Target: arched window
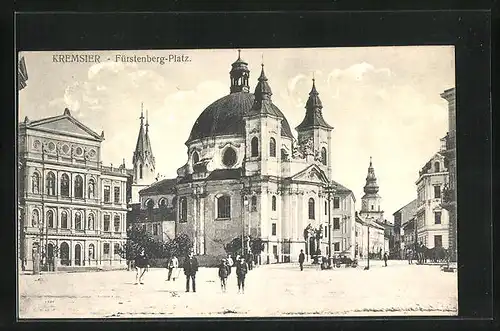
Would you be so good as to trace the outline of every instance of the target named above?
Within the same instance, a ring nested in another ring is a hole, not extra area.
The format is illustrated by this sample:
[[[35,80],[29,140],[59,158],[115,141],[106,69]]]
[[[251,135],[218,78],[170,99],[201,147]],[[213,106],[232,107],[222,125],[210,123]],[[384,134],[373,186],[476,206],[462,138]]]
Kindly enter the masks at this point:
[[[179,222],[187,222],[187,198],[185,197],[181,197],[179,200]]]
[[[199,156],[197,152],[195,150],[192,154],[192,163],[193,165],[199,162]]]
[[[74,196],[77,198],[83,198],[83,180],[81,176],[79,175],[78,174],[75,178],[75,183]]]
[[[257,196],[252,196],[251,201],[251,205],[252,211],[256,211],[257,209]]]
[[[88,182],[88,197],[89,199],[93,199],[94,197],[95,188],[95,184],[94,179],[90,178]]]
[[[276,196],[272,196],[272,211],[276,211],[277,205],[277,201]]]
[[[39,223],[39,211],[36,209],[35,208],[32,212],[32,227],[38,227]]]
[[[40,190],[39,192],[40,180],[40,176],[38,172],[34,172],[32,176],[32,193],[37,194],[39,194]]]
[[[68,228],[68,215],[66,211],[62,211],[61,214],[61,228],[66,229]]]
[[[54,228],[54,212],[51,210],[50,209],[47,213],[47,224],[49,228]]]
[[[87,222],[87,229],[90,230],[94,230],[94,225],[95,219],[93,214],[89,214]]]
[[[114,218],[114,228],[115,232],[120,232],[120,217],[119,215],[115,215]]]
[[[159,207],[162,208],[162,209],[167,207],[167,199],[165,198],[161,198],[159,201]]]
[[[435,162],[434,166],[435,170],[435,172],[440,172],[440,164],[439,162]]]
[[[236,155],[236,151],[232,148],[228,148],[224,151],[223,158],[223,164],[228,167],[232,167],[236,162],[237,158]]]
[[[88,258],[91,259],[95,259],[95,248],[93,244],[91,244],[89,245],[89,249]]]
[[[151,220],[153,216],[154,201],[152,199],[148,199],[146,202],[146,206],[148,217]]]
[[[308,202],[308,209],[309,219],[315,219],[315,202],[313,198],[310,198]]]
[[[253,137],[251,141],[251,157],[257,157],[259,155],[258,146],[259,144],[258,139],[257,137]]]
[[[327,152],[325,147],[324,146],[321,150],[321,161],[323,165],[327,165]]]
[[[61,191],[61,196],[69,197],[69,176],[66,174],[62,174],[61,179],[60,189]]]
[[[55,195],[55,176],[53,172],[49,172],[47,175],[47,195]]]
[[[77,230],[81,230],[83,229],[82,224],[82,215],[80,211],[77,211],[75,214],[75,229]]]
[[[270,152],[270,157],[276,157],[276,143],[275,139],[271,137],[270,140],[269,146]]]
[[[285,149],[281,149],[281,161],[286,161],[288,159],[288,155]]]
[[[230,196],[222,196],[218,198],[217,199],[217,218],[224,219],[230,218],[231,216]]]

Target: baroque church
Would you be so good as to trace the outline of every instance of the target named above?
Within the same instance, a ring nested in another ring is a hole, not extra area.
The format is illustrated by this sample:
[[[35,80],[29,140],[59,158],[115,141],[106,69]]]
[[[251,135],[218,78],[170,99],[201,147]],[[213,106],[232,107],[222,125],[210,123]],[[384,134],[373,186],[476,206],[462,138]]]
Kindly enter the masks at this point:
[[[263,65],[253,94],[249,85],[250,69],[240,55],[231,67],[229,94],[218,99],[203,110],[194,124],[186,142],[186,162],[178,169],[176,178],[155,180],[155,162],[148,134],[148,124],[144,125],[141,111],[139,135],[133,157],[132,209],[129,213],[129,223],[143,224],[152,235],[162,240],[169,240],[181,234],[187,234],[193,241],[195,254],[214,258],[225,255],[224,245],[236,238],[259,237],[265,243],[263,253],[257,258],[259,263],[270,263],[296,261],[302,249],[308,258],[320,252],[328,254],[330,238],[332,253],[354,256],[355,240],[355,198],[352,191],[332,179],[332,128],[323,117],[323,105],[313,79],[302,122],[296,126],[296,138],[283,112],[273,103],[271,86]],[[329,202],[326,187],[330,185],[334,189]]]

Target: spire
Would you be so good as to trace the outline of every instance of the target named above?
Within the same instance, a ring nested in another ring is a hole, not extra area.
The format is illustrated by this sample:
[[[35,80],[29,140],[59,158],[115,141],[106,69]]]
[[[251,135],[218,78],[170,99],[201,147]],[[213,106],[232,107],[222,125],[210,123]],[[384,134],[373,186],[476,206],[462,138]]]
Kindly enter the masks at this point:
[[[366,184],[364,187],[364,192],[367,194],[377,194],[379,189],[379,188],[372,163],[372,158],[370,155],[370,161],[368,169],[368,173],[366,179]]]
[[[146,112],[146,124],[144,125],[143,119],[144,121],[143,103],[141,103],[141,107],[140,126],[136,146],[133,156],[133,162],[134,166],[138,161],[146,162],[147,160],[154,168],[155,162],[153,154],[150,141],[148,131],[149,126],[147,116],[147,109]],[[147,128],[144,130],[144,126]]]
[[[306,113],[304,119],[300,125],[295,129],[300,130],[305,130],[316,127],[320,127],[325,128],[330,130],[334,128],[328,124],[324,119],[322,113],[322,103],[319,97],[319,94],[316,88],[315,83],[314,73],[313,72],[312,87],[308,99],[306,103]]]
[[[245,92],[249,92],[249,74],[250,72],[248,68],[248,63],[241,59],[241,50],[238,50],[238,59],[232,64],[232,68],[230,72],[230,80],[231,82],[230,93]]]
[[[278,117],[282,116],[275,106],[273,105],[271,100],[272,92],[270,85],[268,84],[268,80],[265,74],[264,68],[264,64],[262,62],[261,67],[262,65],[261,73],[258,79],[254,94],[255,98],[254,103],[251,110],[250,109],[250,114],[270,114]]]

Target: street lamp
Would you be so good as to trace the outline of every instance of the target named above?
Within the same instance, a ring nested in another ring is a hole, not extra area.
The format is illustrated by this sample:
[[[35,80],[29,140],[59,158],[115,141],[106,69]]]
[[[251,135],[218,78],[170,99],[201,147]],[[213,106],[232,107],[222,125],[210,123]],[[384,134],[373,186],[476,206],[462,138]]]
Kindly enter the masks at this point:
[[[369,250],[370,244],[370,222],[371,218],[367,218],[367,236],[368,234],[367,242],[368,240],[367,249],[367,266],[363,269],[365,270],[369,270],[370,266],[369,264],[370,262],[370,248]]]
[[[244,239],[245,229],[245,225],[244,218],[246,213],[245,212],[247,208],[246,208],[248,205],[248,199],[246,195],[243,198],[243,203],[244,207],[242,211],[242,224],[241,243],[241,248],[242,252],[241,253],[243,257],[244,253],[244,245],[245,241]]]
[[[332,262],[331,255],[332,248],[331,245],[331,195],[335,193],[334,187],[333,187],[331,183],[329,183],[325,189],[326,194],[327,192],[328,206],[328,266],[331,267],[331,260]]]

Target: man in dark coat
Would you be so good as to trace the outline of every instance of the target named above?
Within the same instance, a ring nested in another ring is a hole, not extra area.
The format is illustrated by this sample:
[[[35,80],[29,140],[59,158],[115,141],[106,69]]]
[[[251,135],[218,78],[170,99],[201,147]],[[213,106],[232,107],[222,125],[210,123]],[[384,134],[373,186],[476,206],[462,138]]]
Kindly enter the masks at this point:
[[[237,261],[236,267],[236,271],[238,287],[238,293],[244,293],[245,279],[246,275],[248,271],[248,267],[243,257],[242,256],[238,262]]]
[[[383,258],[385,265],[386,268],[387,266],[388,255],[387,252],[384,252]]]
[[[305,260],[305,256],[303,252],[303,250],[301,250],[299,256],[299,260],[300,270],[303,271],[303,264]]]
[[[191,278],[193,292],[196,292],[195,276],[197,271],[198,271],[198,262],[196,258],[194,256],[193,252],[190,252],[188,256],[188,257],[185,258],[183,266],[184,272],[186,276],[186,292],[189,292],[189,286],[190,280]]]

